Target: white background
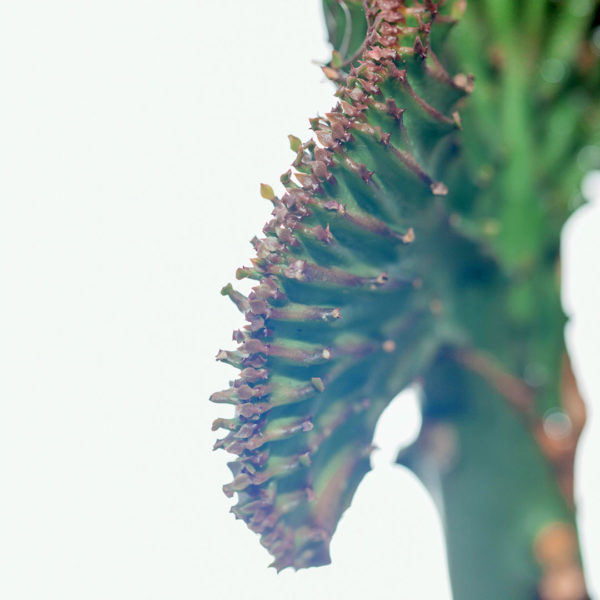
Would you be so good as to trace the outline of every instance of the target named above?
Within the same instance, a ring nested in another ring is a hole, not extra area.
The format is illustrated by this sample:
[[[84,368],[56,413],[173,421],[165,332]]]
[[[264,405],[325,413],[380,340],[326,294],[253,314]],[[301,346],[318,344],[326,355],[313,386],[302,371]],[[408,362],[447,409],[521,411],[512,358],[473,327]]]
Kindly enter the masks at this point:
[[[242,319],[218,290],[252,254],[247,240],[260,231],[270,208],[258,195],[258,182],[275,183],[291,161],[286,134],[307,135],[307,118],[332,106],[331,89],[311,60],[328,57],[318,0],[156,1],[1,1],[0,6],[0,284],[0,387],[0,597],[8,599],[118,600],[238,597],[249,600],[359,598],[450,599],[440,528],[430,500],[409,473],[390,465],[398,441],[411,435],[419,421],[411,394],[395,403],[380,425],[376,441],[383,447],[333,540],[333,566],[276,576],[257,538],[227,512],[230,503],[219,489],[230,477],[224,453],[212,454],[211,420],[227,411],[208,403],[209,393],[225,387],[233,371],[213,361],[218,347],[231,347],[230,334]],[[564,252],[565,304],[573,319],[568,338],[591,417],[581,445],[577,471],[582,533],[589,579],[597,593],[600,589],[600,503],[598,399],[600,392],[599,250],[600,210],[598,201],[581,210],[567,227]]]

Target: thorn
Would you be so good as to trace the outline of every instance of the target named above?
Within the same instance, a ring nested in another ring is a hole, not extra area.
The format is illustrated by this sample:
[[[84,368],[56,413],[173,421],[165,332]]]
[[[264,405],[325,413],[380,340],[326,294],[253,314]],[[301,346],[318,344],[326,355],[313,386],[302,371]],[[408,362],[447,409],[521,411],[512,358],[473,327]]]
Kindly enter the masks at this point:
[[[320,377],[313,377],[312,379],[311,377],[311,382],[314,387],[317,391],[322,392],[326,389],[324,383]]]
[[[254,268],[245,267],[241,267],[236,270],[236,279],[241,280],[247,278],[257,280],[261,280],[261,274],[258,270]]]
[[[253,397],[253,390],[250,386],[246,385],[242,385],[237,388],[237,395],[240,400],[246,401]]]
[[[236,421],[237,420],[233,419],[218,418],[213,421],[211,428],[212,432],[222,428],[230,430],[234,430],[237,425]]]
[[[362,179],[367,183],[369,183],[371,179],[374,174],[374,171],[369,171],[366,166],[367,165],[361,164],[359,166],[359,174],[361,178]]]
[[[316,137],[321,145],[326,148],[332,148],[335,144],[333,136],[331,132],[326,130],[321,129],[317,129],[315,132]]]
[[[431,184],[430,188],[433,194],[439,196],[444,196],[448,194],[448,189],[446,185],[444,183],[440,182],[435,182]]]
[[[284,274],[287,277],[291,279],[296,279],[299,281],[305,280],[304,270],[306,263],[301,260],[296,260],[285,269]]]
[[[471,93],[474,88],[474,78],[472,74],[467,75],[460,73],[455,75],[453,79],[453,83],[457,88],[461,89],[467,93]]]
[[[340,214],[343,215],[347,212],[346,211],[345,205],[341,204],[334,200],[331,200],[324,203],[323,206],[326,210],[335,211],[336,211]]]
[[[331,63],[332,67],[337,68],[341,67],[343,63],[343,60],[341,55],[339,51],[335,50],[333,50]]]
[[[393,340],[389,339],[383,342],[382,347],[385,352],[390,353],[394,352],[396,348],[396,344]]]
[[[434,18],[435,15],[437,15],[438,9],[438,4],[437,4],[432,0],[425,0],[424,3],[426,8]]]
[[[314,233],[318,240],[326,244],[330,244],[333,240],[333,236],[331,233],[329,224],[328,223],[324,229],[321,225],[319,225],[313,229]]]
[[[237,399],[232,389],[228,389],[222,391],[213,393],[209,398],[210,401],[215,403],[234,404],[238,404]]]
[[[320,118],[318,117],[314,117],[309,119],[310,128],[314,131],[315,131],[319,128],[320,122]]]
[[[224,362],[233,366],[237,368],[241,368],[243,356],[238,352],[234,352],[223,350],[219,350],[216,356],[216,361]]]
[[[415,55],[422,59],[425,59],[427,54],[427,50],[423,44],[419,36],[417,36],[415,40],[415,42],[413,48]]]
[[[317,160],[311,164],[313,175],[322,180],[326,179],[331,175],[328,171],[325,163]]]
[[[393,98],[386,98],[385,106],[387,111],[396,121],[401,122],[403,117],[404,112],[406,112],[406,109],[400,109]]]
[[[288,137],[290,144],[290,149],[294,152],[298,153],[301,149],[302,148],[302,144],[301,139],[291,134]]]
[[[243,313],[248,310],[248,302],[246,297],[242,294],[234,289],[231,283],[229,283],[221,289],[221,295],[229,297],[239,310]]]
[[[247,403],[241,404],[236,407],[236,414],[245,418],[250,419],[254,417],[262,414],[270,410],[271,406],[268,402],[264,402],[260,403]]]
[[[260,185],[260,193],[262,197],[266,199],[271,201],[275,199],[275,195],[273,189],[270,185],[262,183]]]
[[[376,277],[375,282],[375,283],[379,285],[383,285],[389,281],[389,277],[386,272],[382,272]]]
[[[290,169],[280,176],[280,180],[283,185],[287,187],[287,186],[291,184],[292,171]]]
[[[310,457],[310,453],[307,453],[309,452],[299,455],[298,460],[301,465],[306,467],[310,466],[312,462]]]
[[[350,117],[359,117],[364,109],[361,105],[358,105],[362,107],[357,107],[351,104],[346,101],[342,100],[340,104],[342,109],[344,113]]]
[[[241,378],[252,383],[256,383],[258,381],[262,381],[268,379],[268,371],[265,369],[256,369],[252,367],[247,367],[240,372]]]
[[[411,226],[407,231],[401,238],[403,243],[408,244],[413,243],[415,239],[415,235],[414,230]]]
[[[240,346],[240,350],[251,354],[260,353],[264,354],[268,354],[269,350],[267,345],[263,344],[260,340],[254,339],[250,339]]]
[[[332,81],[337,81],[339,80],[341,76],[339,71],[338,70],[328,66],[322,66],[321,68],[324,74],[327,78],[328,79]]]
[[[348,134],[342,123],[338,122],[333,122],[331,129],[331,134],[334,140],[338,140],[340,141],[347,140]]]

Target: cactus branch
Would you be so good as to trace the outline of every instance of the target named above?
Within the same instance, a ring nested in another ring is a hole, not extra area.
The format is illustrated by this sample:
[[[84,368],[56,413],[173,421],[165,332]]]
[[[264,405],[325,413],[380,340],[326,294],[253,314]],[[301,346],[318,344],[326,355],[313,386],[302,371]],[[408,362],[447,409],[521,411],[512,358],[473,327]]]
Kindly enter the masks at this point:
[[[231,512],[261,536],[277,570],[328,564],[329,541],[367,470],[376,420],[394,396],[416,380],[423,384],[423,428],[418,440],[397,459],[419,475],[439,505],[445,528],[454,596],[461,600],[492,598],[581,600],[587,596],[578,548],[573,491],[573,463],[578,439],[585,422],[585,409],[565,350],[558,270],[561,227],[575,207],[572,201],[582,172],[574,158],[581,148],[600,139],[598,112],[598,57],[585,52],[596,16],[573,14],[567,3],[474,0],[468,9],[464,0],[322,0],[333,52],[323,71],[336,85],[337,103],[329,113],[310,119],[313,139],[290,138],[293,167],[280,178],[285,192],[279,198],[268,184],[261,184],[261,195],[273,204],[272,218],[252,242],[256,255],[235,276],[257,282],[247,297],[228,285],[222,289],[245,317],[246,325],[232,334],[238,348],[219,351],[217,358],[240,371],[228,389],[213,394],[212,401],[234,406],[234,417],[217,419],[212,426],[227,432],[214,446],[235,455],[225,493],[238,499]]]

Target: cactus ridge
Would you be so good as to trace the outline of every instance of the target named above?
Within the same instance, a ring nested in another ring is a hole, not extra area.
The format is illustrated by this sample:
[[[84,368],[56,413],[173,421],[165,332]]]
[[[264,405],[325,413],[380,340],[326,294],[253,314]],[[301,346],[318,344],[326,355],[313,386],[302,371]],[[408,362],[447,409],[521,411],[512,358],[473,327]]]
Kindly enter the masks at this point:
[[[373,429],[385,405],[429,363],[446,336],[440,324],[441,302],[433,285],[424,277],[434,260],[426,242],[445,219],[444,198],[448,191],[441,178],[448,153],[457,152],[451,141],[461,126],[455,104],[471,90],[469,77],[448,75],[436,53],[454,20],[448,4],[428,1],[372,0],[363,3],[368,27],[360,58],[346,66],[328,67],[330,76],[337,80],[339,101],[330,113],[310,120],[315,138],[304,143],[290,135],[290,145],[296,154],[292,169],[281,177],[286,193],[279,199],[268,185],[261,186],[261,194],[274,204],[273,217],[264,228],[264,237],[252,240],[256,253],[249,266],[237,270],[237,277],[259,281],[247,297],[228,285],[222,290],[246,317],[247,325],[232,336],[239,345],[235,351],[220,350],[216,358],[240,369],[238,377],[226,391],[214,393],[211,401],[235,405],[235,417],[216,420],[212,427],[228,433],[214,445],[238,456],[230,465],[234,480],[223,487],[227,496],[239,495],[231,512],[261,536],[261,542],[274,557],[275,569],[308,567],[329,563],[329,542],[339,520],[369,466]]]

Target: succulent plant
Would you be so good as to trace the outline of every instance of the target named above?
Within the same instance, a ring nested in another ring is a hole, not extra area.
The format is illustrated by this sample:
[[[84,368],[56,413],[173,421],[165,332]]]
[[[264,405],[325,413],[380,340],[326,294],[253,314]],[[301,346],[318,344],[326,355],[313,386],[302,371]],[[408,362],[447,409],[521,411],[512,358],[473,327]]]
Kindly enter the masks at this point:
[[[397,458],[421,477],[439,503],[445,530],[454,596],[458,599],[529,598],[580,600],[586,597],[574,519],[573,458],[586,413],[565,350],[563,331],[566,320],[560,301],[559,249],[561,227],[577,205],[578,183],[600,139],[597,97],[600,70],[591,35],[597,19],[591,3],[502,0],[453,1],[411,0],[323,0],[333,55],[323,72],[336,84],[338,102],[330,113],[309,120],[315,137],[305,142],[290,135],[293,165],[281,178],[285,192],[280,198],[264,183],[260,193],[275,206],[261,237],[252,240],[256,253],[249,266],[238,269],[236,276],[258,281],[247,297],[228,285],[222,290],[247,318],[247,324],[233,335],[238,349],[220,351],[216,358],[241,370],[228,389],[212,395],[212,401],[234,405],[235,417],[217,420],[212,427],[229,431],[215,446],[238,456],[230,465],[234,480],[223,487],[227,496],[239,495],[232,512],[259,533],[278,570],[328,564],[329,542],[360,481],[370,467],[373,431],[380,414],[399,391],[418,381],[422,391],[423,427],[417,441]]]

